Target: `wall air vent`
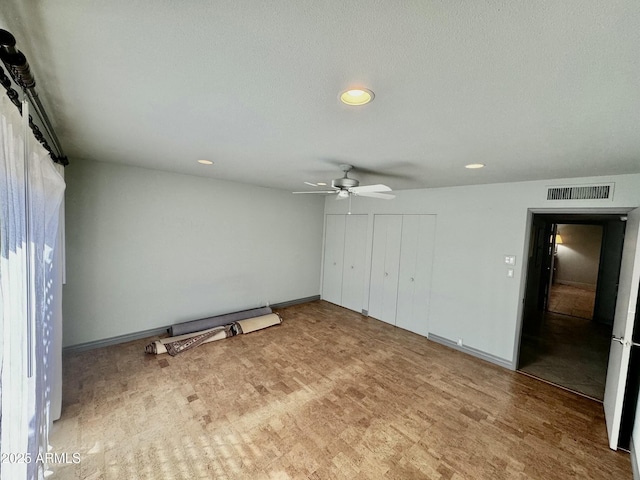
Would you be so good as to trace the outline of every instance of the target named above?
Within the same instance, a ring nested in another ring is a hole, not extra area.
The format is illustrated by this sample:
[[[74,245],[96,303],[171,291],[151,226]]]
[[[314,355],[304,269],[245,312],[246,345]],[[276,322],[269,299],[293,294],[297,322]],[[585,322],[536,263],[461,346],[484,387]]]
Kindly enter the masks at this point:
[[[568,200],[612,200],[613,198],[614,183],[608,183],[610,184],[587,185],[559,186],[553,186],[547,187],[547,200],[559,200],[563,201]]]

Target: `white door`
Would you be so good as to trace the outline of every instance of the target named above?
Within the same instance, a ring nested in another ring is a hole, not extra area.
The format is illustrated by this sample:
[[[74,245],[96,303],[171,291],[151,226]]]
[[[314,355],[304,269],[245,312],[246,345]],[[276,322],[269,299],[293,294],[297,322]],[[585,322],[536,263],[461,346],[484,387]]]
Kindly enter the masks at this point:
[[[347,308],[358,312],[362,312],[365,274],[365,265],[368,215],[346,215],[346,221],[342,287],[342,298],[341,305]]]
[[[631,349],[631,341],[637,305],[638,291],[640,280],[640,207],[629,213],[626,227],[619,282],[619,286],[607,374],[604,403],[605,416],[609,438],[610,448],[616,450],[620,431],[623,403]]]
[[[405,215],[403,219],[401,252],[396,321],[397,326],[424,336],[428,336],[428,318],[435,236],[435,215]]]
[[[369,309],[369,315],[375,318],[395,325],[400,254],[402,227],[402,215],[375,215],[374,227],[370,290]]]
[[[341,305],[343,262],[345,230],[345,215],[326,215],[324,260],[323,269],[323,275],[322,298],[327,301]]]

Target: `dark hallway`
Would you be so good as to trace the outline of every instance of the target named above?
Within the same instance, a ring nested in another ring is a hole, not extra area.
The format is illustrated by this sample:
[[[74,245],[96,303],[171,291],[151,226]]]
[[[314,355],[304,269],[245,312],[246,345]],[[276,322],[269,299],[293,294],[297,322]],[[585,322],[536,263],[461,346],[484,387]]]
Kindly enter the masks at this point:
[[[622,242],[619,225],[625,226],[618,216],[602,216],[592,219],[579,215],[535,215],[529,263],[527,294],[520,349],[519,371],[597,400],[603,401],[608,363]],[[599,237],[589,240],[582,236],[600,227]],[[595,268],[587,279],[584,267],[588,262]],[[586,255],[584,245],[591,242],[591,253]],[[576,274],[581,269],[582,278]]]
[[[583,318],[550,312],[546,312],[538,329],[525,332],[522,337],[520,359],[520,371],[585,395],[600,401],[604,399],[604,392],[612,326],[602,324]]]

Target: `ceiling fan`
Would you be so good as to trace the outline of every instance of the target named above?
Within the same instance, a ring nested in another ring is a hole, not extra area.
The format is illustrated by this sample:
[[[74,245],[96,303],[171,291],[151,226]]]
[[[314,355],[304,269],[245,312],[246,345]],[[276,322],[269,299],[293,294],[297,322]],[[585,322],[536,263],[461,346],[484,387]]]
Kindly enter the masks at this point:
[[[331,185],[334,190],[295,192],[293,194],[337,194],[336,200],[346,199],[351,197],[351,195],[376,198],[389,200],[395,198],[395,195],[381,192],[390,192],[391,188],[382,184],[359,186],[359,180],[348,177],[348,173],[354,168],[352,165],[344,164],[340,166],[345,175],[342,178],[334,179]]]

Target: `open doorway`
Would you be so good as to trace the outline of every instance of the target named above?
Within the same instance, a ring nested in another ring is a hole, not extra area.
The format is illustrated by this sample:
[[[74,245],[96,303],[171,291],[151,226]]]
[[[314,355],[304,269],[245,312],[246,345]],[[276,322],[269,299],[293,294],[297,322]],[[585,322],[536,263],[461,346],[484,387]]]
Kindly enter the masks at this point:
[[[599,224],[570,224],[553,224],[552,231],[555,231],[555,245],[552,257],[552,275],[550,283],[547,311],[555,313],[589,320],[593,320],[598,275],[603,234],[603,226]]]
[[[534,214],[532,226],[518,370],[525,373],[600,401],[604,399],[605,384],[624,238],[625,223],[620,215]]]

